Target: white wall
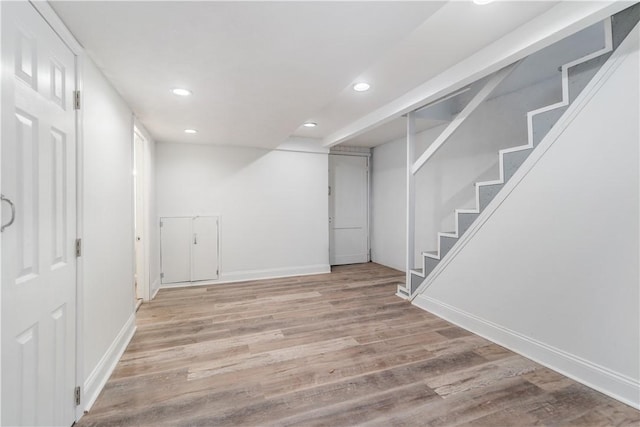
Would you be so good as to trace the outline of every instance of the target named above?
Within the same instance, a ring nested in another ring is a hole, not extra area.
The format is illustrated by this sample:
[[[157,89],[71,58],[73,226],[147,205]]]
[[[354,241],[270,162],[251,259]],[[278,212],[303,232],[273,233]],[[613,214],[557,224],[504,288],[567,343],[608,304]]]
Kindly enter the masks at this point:
[[[636,30],[634,47],[620,66],[501,205],[416,302],[425,308],[527,355],[639,408],[640,365],[639,180],[640,103],[638,39]]]
[[[122,342],[133,331],[134,321],[134,278],[133,170],[132,153],[133,119],[131,111],[92,62],[84,57],[82,73],[83,82],[82,117],[82,154],[81,161],[82,173],[81,206],[83,250],[81,259],[82,315],[82,345],[85,386],[85,395],[89,401],[95,398],[110,373],[110,366],[116,362]]]
[[[416,175],[416,212],[415,259],[419,266],[421,251],[432,251],[437,249],[437,232],[442,231],[453,231],[455,227],[454,210],[460,208],[475,208],[475,182],[499,178],[498,150],[527,143],[526,112],[559,100],[561,96],[559,77],[488,100],[477,109],[467,121],[463,123],[448,141]],[[372,256],[373,261],[401,270],[405,268],[406,139],[402,138],[374,148],[372,163]],[[447,125],[441,125],[420,133],[416,136],[416,158],[428,147]]]
[[[156,147],[158,216],[209,215],[220,214],[220,281],[229,281],[323,272],[328,272],[328,155],[317,153],[170,143],[158,143]]]

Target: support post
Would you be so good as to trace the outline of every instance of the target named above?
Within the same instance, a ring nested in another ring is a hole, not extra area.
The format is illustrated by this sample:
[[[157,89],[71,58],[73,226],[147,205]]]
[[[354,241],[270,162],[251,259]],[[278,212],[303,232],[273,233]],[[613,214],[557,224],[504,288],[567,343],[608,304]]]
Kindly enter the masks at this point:
[[[415,152],[415,112],[410,112],[407,116],[407,127],[406,162],[406,278],[405,287],[411,293],[411,271],[415,266],[415,178],[412,169]]]

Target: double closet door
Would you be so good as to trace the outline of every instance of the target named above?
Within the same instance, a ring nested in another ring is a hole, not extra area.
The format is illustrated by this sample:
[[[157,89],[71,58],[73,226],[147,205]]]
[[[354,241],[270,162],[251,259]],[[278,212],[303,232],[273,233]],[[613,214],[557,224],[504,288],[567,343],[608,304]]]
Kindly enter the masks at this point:
[[[194,217],[161,217],[161,280],[162,284],[180,283],[213,280],[218,279],[219,275],[219,235],[218,230],[219,224],[218,217],[208,216],[198,216]]]

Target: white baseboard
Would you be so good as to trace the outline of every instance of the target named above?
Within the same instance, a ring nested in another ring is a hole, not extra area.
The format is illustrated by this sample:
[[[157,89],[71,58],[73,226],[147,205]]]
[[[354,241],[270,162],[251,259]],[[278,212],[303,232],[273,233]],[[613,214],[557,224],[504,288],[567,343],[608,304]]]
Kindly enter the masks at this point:
[[[331,268],[329,264],[316,265],[257,270],[242,271],[238,272],[222,273],[218,280],[161,284],[161,288],[173,288],[180,287],[201,286],[239,282],[253,280],[258,280],[280,278],[296,276],[300,276],[331,273]]]
[[[153,300],[157,294],[160,288],[160,280],[158,276],[153,282],[151,286],[151,293],[150,300]]]
[[[135,315],[133,312],[127,321],[105,353],[84,383],[83,397],[84,407],[84,411],[89,411],[102,390],[133,336],[136,330]]]
[[[606,368],[584,359],[491,322],[432,298],[420,294],[413,300],[413,304],[450,322],[511,350],[564,375],[637,409],[640,409],[640,382],[634,379]]]

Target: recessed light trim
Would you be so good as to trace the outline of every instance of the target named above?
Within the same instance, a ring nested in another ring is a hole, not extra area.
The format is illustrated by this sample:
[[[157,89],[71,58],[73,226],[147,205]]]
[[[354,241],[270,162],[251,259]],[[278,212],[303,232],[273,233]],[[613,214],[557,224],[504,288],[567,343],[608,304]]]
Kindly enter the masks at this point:
[[[495,0],[473,0],[473,4],[474,3],[477,5],[485,5],[493,2]]]
[[[370,84],[369,84],[365,82],[359,82],[353,85],[353,90],[358,92],[362,92],[366,91],[370,89]]]
[[[307,122],[303,124],[303,126],[308,128],[312,128],[317,126],[317,123],[313,122]]]
[[[195,129],[186,129],[185,128],[184,133],[191,134],[195,134],[199,132]]]
[[[181,88],[174,88],[171,90],[174,95],[181,96],[190,96],[192,93],[192,91],[187,89]]]

